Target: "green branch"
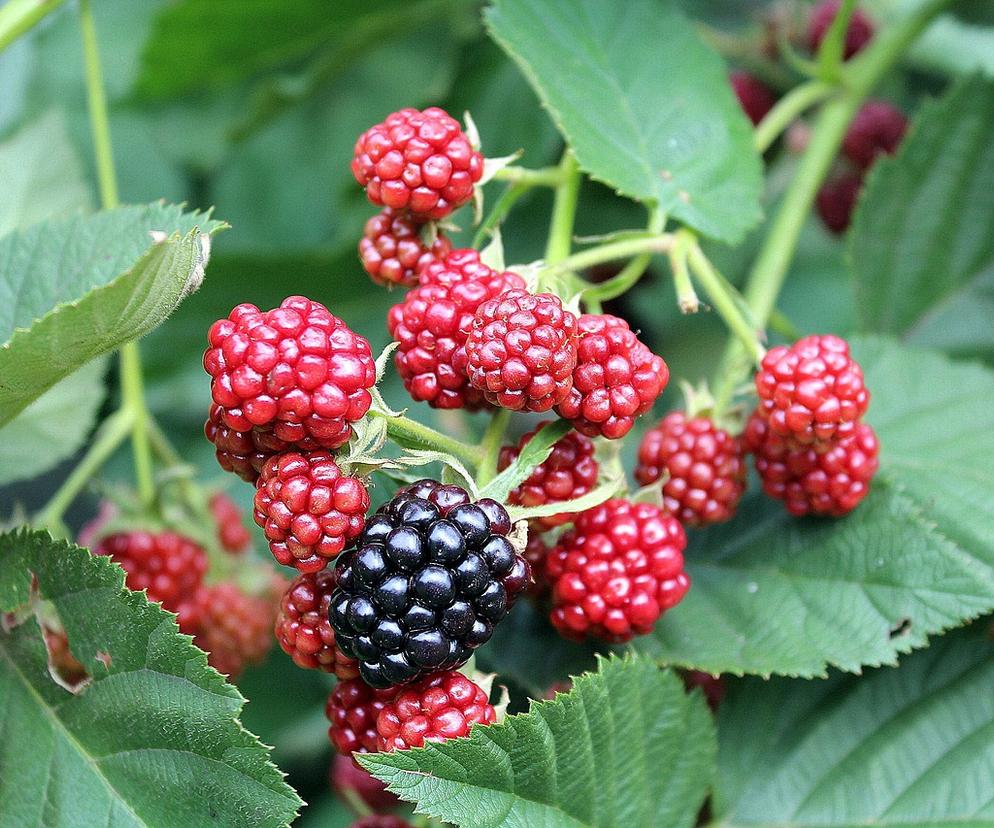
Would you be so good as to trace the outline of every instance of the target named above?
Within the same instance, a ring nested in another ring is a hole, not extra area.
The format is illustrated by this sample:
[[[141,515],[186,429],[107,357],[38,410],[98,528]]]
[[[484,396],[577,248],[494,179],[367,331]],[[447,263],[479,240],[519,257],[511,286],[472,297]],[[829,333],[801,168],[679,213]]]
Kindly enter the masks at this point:
[[[451,455],[476,469],[483,459],[483,452],[481,447],[469,445],[402,415],[393,416],[373,408],[368,415],[382,417],[387,422],[387,434],[394,442],[403,447],[439,452]]]
[[[0,51],[2,51],[37,24],[45,17],[63,4],[64,0],[8,0],[0,9]]]

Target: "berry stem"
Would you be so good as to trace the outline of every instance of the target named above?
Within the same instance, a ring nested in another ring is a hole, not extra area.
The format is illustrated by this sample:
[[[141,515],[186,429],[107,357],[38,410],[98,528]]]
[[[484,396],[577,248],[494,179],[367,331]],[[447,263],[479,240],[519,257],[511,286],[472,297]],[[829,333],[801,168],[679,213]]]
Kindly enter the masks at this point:
[[[386,419],[388,436],[399,445],[405,447],[439,452],[449,454],[476,469],[483,460],[482,447],[472,446],[452,438],[436,430],[421,424],[403,415],[392,416],[374,408],[369,411],[369,416],[378,416]]]
[[[37,525],[54,531],[60,528],[63,514],[89,480],[109,458],[133,430],[133,412],[126,408],[121,408],[104,420],[85,455],[39,513],[34,522]]]
[[[595,286],[586,288],[583,293],[582,299],[588,303],[608,301],[622,295],[633,287],[642,278],[652,258],[652,253],[646,252],[636,256],[616,275]],[[647,227],[647,233],[657,235],[661,233],[665,224],[665,214],[654,204],[650,209]]]
[[[9,0],[0,10],[0,52],[36,25],[47,15],[63,4],[64,0]]]
[[[707,294],[712,304],[732,333],[736,336],[753,361],[758,364],[766,351],[758,340],[757,330],[744,316],[731,287],[715,268],[703,252],[695,237],[687,231],[680,231],[688,237],[686,248],[687,260],[694,275]]]
[[[829,82],[838,81],[843,61],[846,37],[850,22],[856,7],[856,0],[842,0],[838,9],[821,43],[817,56],[818,69],[820,77]]]
[[[700,308],[700,302],[693,285],[688,267],[687,237],[681,234],[676,240],[669,252],[669,257],[677,298],[678,306],[681,312],[685,314],[697,313]]]
[[[108,114],[99,50],[90,0],[80,0],[80,24],[83,46],[87,97],[101,205],[105,209],[112,209],[118,206],[119,200]],[[122,394],[122,408],[131,412],[133,450],[136,479],[140,498],[146,506],[154,501],[155,493],[151,452],[147,432],[148,413],[144,395],[140,353],[136,342],[129,342],[120,348],[120,369]]]
[[[553,264],[545,266],[540,273],[540,278],[543,278],[589,267],[611,261],[628,258],[644,253],[667,253],[673,243],[674,235],[667,233],[647,234],[599,245],[569,256]],[[588,295],[599,298],[595,288],[591,288]]]
[[[499,409],[493,416],[488,424],[483,437],[481,445],[483,456],[478,468],[476,478],[477,485],[481,488],[491,481],[496,474],[496,469],[500,450],[510,417],[511,412],[506,409]]]
[[[531,189],[531,185],[521,182],[517,182],[509,185],[499,197],[490,212],[475,233],[471,245],[475,249],[479,249],[487,236],[493,229],[502,223],[515,203],[526,193]]]
[[[842,142],[847,127],[867,95],[932,19],[954,0],[929,0],[893,26],[883,30],[865,50],[848,62],[843,69],[838,94],[824,103],[814,125],[809,143],[794,178],[786,191],[747,280],[744,296],[757,326],[766,327],[794,256],[800,235],[820,186],[828,172]],[[717,414],[725,411],[748,365],[742,346],[736,336],[727,345],[714,386]]]
[[[563,180],[563,172],[560,166],[535,169],[531,169],[514,166],[509,166],[498,170],[494,175],[492,180],[524,185],[528,187],[540,186],[557,187]]]
[[[571,252],[573,229],[578,201],[580,182],[580,173],[578,164],[571,150],[567,147],[563,154],[559,167],[560,181],[556,189],[549,234],[545,254],[546,263],[553,264],[567,258]]]
[[[834,90],[834,86],[819,80],[811,80],[796,87],[780,99],[757,126],[754,135],[754,145],[759,153],[766,151],[781,133],[807,109],[829,97]]]

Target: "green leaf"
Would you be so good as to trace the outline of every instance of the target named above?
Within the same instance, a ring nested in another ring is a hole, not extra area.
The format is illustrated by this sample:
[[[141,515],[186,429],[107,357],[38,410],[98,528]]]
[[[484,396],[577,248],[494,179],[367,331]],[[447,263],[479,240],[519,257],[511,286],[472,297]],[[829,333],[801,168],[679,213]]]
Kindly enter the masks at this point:
[[[508,717],[502,724],[474,728],[470,736],[410,751],[363,755],[358,761],[403,798],[416,802],[419,811],[454,824],[479,828],[533,828],[539,824],[547,828],[692,826],[711,779],[714,745],[713,725],[700,693],[686,696],[681,681],[672,673],[660,671],[650,661],[631,658],[602,660],[599,672],[575,678],[572,691],[551,701],[533,702],[528,713]]]
[[[5,625],[0,633],[0,797],[5,824],[27,825],[196,826],[288,826],[301,802],[269,760],[266,748],[237,721],[245,699],[206,663],[205,655],[179,633],[172,615],[125,588],[123,571],[109,560],[40,532],[21,531],[0,536],[0,612],[24,608],[35,578],[41,597],[53,603],[68,636],[73,654],[83,663],[92,680],[71,692],[53,681],[40,629],[31,615],[15,626]]]
[[[98,358],[91,361],[41,395],[10,422],[0,429],[0,442],[3,446],[4,463],[0,470],[0,485],[15,481],[33,478],[47,471],[72,455],[81,447],[95,425],[96,417],[106,392],[104,377],[107,366],[107,358]]]
[[[56,110],[51,110],[0,144],[0,181],[4,182],[3,197],[0,201],[0,237],[20,227],[85,209],[91,206],[91,197],[82,166],[69,139],[63,114]]]
[[[944,637],[927,650],[903,660],[899,669],[877,669],[862,677],[835,674],[826,682],[748,680],[735,688],[723,702],[719,722],[719,777],[714,800],[716,823],[731,828],[753,826],[788,828],[856,828],[869,825],[898,828],[936,828],[953,825],[980,828],[994,826],[994,717],[994,649],[985,624]]]
[[[876,164],[858,208],[848,251],[855,278],[856,301],[862,330],[896,334],[925,345],[970,353],[994,353],[994,327],[989,323],[994,312],[994,158],[994,81],[975,78],[959,83],[940,100],[924,105],[896,156]]]
[[[496,0],[484,15],[492,36],[520,66],[575,153],[583,170],[633,199],[658,203],[662,211],[710,237],[736,244],[760,219],[761,163],[752,143],[752,129],[731,91],[721,59],[703,44],[673,0],[630,0],[624,3],[606,3],[599,0]]]
[[[209,254],[209,235],[225,226],[202,213],[183,213],[180,207],[160,204],[124,207],[90,216],[43,223],[0,239],[0,394],[0,425],[4,424],[55,383],[95,357],[147,333],[163,321],[187,294],[198,288]]]
[[[896,663],[899,654],[927,644],[928,637],[994,609],[994,478],[989,461],[994,455],[994,374],[975,365],[957,364],[940,355],[898,345],[890,340],[869,338],[852,343],[874,397],[867,417],[881,440],[881,467],[869,496],[852,514],[840,520],[789,517],[781,504],[758,493],[744,500],[734,521],[694,535],[686,554],[692,586],[684,602],[666,614],[651,635],[636,640],[636,647],[661,659],[705,671],[810,676],[823,675],[827,664],[857,672],[862,666]]]

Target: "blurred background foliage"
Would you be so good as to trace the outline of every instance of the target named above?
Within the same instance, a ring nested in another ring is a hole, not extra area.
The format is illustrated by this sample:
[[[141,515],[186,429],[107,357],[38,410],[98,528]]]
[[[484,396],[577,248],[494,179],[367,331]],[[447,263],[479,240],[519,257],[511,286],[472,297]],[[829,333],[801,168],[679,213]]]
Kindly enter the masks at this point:
[[[160,198],[214,211],[233,226],[217,240],[203,288],[184,303],[171,321],[142,342],[151,406],[181,452],[204,478],[226,486],[201,430],[210,392],[200,364],[207,327],[241,301],[271,308],[289,294],[302,293],[323,302],[380,349],[386,344],[385,314],[397,296],[372,284],[361,269],[354,250],[364,222],[374,213],[348,171],[353,144],[359,132],[402,106],[440,105],[456,115],[471,112],[490,158],[524,150],[521,163],[532,168],[556,163],[562,141],[522,75],[482,31],[479,3],[468,0],[237,0],[101,0],[94,5],[111,111],[111,123],[122,201],[140,203]],[[95,193],[78,23],[71,3],[0,55],[0,140],[46,117],[73,150],[63,163],[82,167]],[[243,723],[275,748],[274,759],[309,804],[300,825],[344,826],[351,815],[327,790],[328,749],[322,705],[330,682],[325,676],[296,669],[277,651],[265,665],[247,673],[239,684],[249,701]],[[657,260],[653,272],[615,306],[667,360],[674,377],[697,381],[711,370],[725,339],[725,328],[714,315],[680,316],[666,269]],[[809,221],[779,306],[800,332],[849,332],[855,319],[841,241]],[[945,18],[912,50],[905,72],[895,73],[878,93],[911,110],[917,97],[941,88],[948,77],[978,69],[994,75],[993,30],[974,28],[970,19]],[[757,57],[763,17],[774,6],[788,14],[806,4],[729,0],[684,1],[686,8],[734,63],[742,62],[782,87],[789,82]],[[552,195],[537,189],[521,201],[502,230],[509,263],[529,261],[542,256]],[[589,181],[582,192],[577,234],[590,235],[643,225],[644,210]],[[40,506],[69,463],[30,484],[0,489],[0,502]],[[732,281],[739,281],[757,245],[757,233],[737,248],[708,251]],[[768,156],[768,214],[796,161],[782,146]],[[414,416],[452,431],[477,429],[473,420],[439,421],[440,414],[420,405]],[[91,515],[97,497],[81,498],[68,518],[74,527]],[[388,401],[403,407],[406,398],[392,371],[385,390]],[[878,0],[865,5],[881,19],[906,0]],[[542,622],[522,611],[506,633]],[[118,458],[107,474],[128,479],[127,458]],[[251,488],[231,485],[231,493],[248,509]],[[455,239],[468,243],[469,210],[454,217],[464,230]],[[677,394],[674,382],[658,410],[672,406]],[[639,433],[625,441],[629,469]],[[586,651],[567,652],[583,665]],[[106,375],[110,400],[117,379]]]

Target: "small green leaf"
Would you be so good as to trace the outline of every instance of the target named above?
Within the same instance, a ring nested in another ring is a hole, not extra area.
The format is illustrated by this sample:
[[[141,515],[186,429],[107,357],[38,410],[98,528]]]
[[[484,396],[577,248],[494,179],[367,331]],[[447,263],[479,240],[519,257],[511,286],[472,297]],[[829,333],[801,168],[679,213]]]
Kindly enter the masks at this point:
[[[984,624],[943,637],[926,650],[904,659],[898,669],[877,669],[861,677],[834,674],[828,681],[816,682],[749,680],[735,687],[722,704],[719,722],[719,776],[713,804],[716,823],[729,828],[744,826],[791,828],[888,828],[935,828],[953,826],[994,827],[994,708],[994,648]]]
[[[0,425],[4,424],[51,386],[95,357],[147,333],[164,320],[187,294],[198,288],[209,253],[209,235],[225,226],[202,213],[183,213],[180,207],[160,204],[124,207],[90,216],[42,223],[0,238],[0,402]]]
[[[0,485],[38,476],[74,454],[82,445],[93,428],[97,414],[106,392],[104,377],[107,366],[107,358],[98,358],[88,363],[41,395],[11,421],[0,429],[0,442],[3,446],[4,463],[0,470]]]
[[[790,518],[782,504],[757,493],[746,498],[732,522],[693,535],[686,556],[692,586],[684,601],[664,616],[652,634],[635,640],[636,647],[665,661],[716,673],[723,672],[817,676],[830,665],[854,672],[867,665],[895,664],[899,654],[927,644],[929,637],[994,609],[994,480],[989,459],[994,456],[994,373],[883,339],[867,338],[852,343],[874,397],[867,418],[877,431],[881,445],[880,470],[865,501],[846,518]]]
[[[527,507],[509,506],[508,511],[512,521],[527,520],[567,513],[578,513],[595,507],[615,496],[626,484],[622,475],[609,475],[602,478],[601,482],[589,492],[579,497],[564,501],[550,502],[537,506]]]
[[[402,798],[418,803],[418,811],[457,825],[479,828],[584,828],[648,828],[692,826],[711,780],[715,732],[701,694],[686,695],[678,677],[641,658],[605,659],[596,674],[586,674],[574,680],[572,691],[549,701],[533,702],[528,713],[508,717],[502,724],[474,728],[470,736],[410,751],[362,755],[358,761]]]
[[[940,100],[924,105],[895,157],[882,159],[874,168],[856,214],[848,254],[855,279],[856,302],[862,330],[899,335],[921,344],[966,353],[994,353],[994,198],[994,81],[975,78],[959,83]]]
[[[753,145],[751,127],[733,95],[720,57],[705,46],[673,0],[630,0],[621,4],[596,0],[496,0],[484,15],[491,35],[518,64],[553,117],[584,171],[629,197],[657,205],[666,213],[708,236],[736,244],[760,219],[761,163]]]
[[[72,693],[55,682],[49,672],[46,649],[37,621],[30,615],[0,629],[0,812],[10,825],[215,826],[286,826],[302,803],[269,760],[267,749],[237,721],[245,699],[206,663],[205,655],[178,632],[173,616],[125,587],[123,571],[108,559],[39,532],[21,531],[0,536],[0,613],[24,607],[35,579],[40,596],[53,604],[66,631],[73,654],[81,661],[92,679]]]
[[[513,463],[487,484],[481,492],[481,497],[491,498],[500,503],[506,503],[509,493],[530,476],[535,469],[549,457],[556,443],[572,429],[572,425],[566,420],[559,419],[546,424],[529,440]]]

